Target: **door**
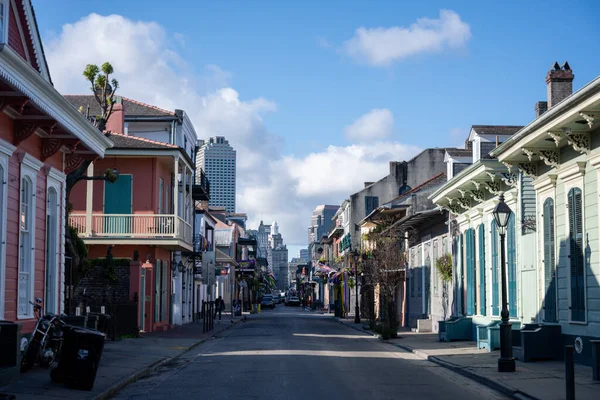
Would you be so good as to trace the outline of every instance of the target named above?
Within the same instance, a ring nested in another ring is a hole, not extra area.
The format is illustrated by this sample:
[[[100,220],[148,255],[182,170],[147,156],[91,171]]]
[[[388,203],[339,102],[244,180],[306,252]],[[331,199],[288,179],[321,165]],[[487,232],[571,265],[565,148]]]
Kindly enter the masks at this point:
[[[117,214],[113,216],[109,215],[104,217],[102,230],[106,234],[131,234],[132,218],[130,215],[132,212],[132,175],[124,174],[118,177],[117,181],[113,183],[105,182],[104,189],[104,214]]]
[[[139,312],[140,330],[145,331],[145,295],[146,275],[146,271],[143,267],[141,270],[140,288],[139,295]]]
[[[155,267],[156,269],[154,286],[155,290],[154,307],[154,320],[155,324],[156,323],[162,320],[160,313],[161,309],[162,289],[162,268],[163,268],[161,260],[156,260]]]

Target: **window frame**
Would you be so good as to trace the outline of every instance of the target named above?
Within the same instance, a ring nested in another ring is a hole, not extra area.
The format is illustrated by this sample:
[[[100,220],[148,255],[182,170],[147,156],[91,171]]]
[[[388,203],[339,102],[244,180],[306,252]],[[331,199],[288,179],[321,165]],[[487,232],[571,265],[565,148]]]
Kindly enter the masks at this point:
[[[5,299],[6,281],[6,254],[7,240],[6,236],[7,232],[7,218],[8,184],[9,159],[12,155],[16,147],[9,143],[1,139],[0,140],[0,225],[0,299]],[[5,305],[5,301],[0,301],[0,320],[4,319]]]
[[[36,199],[37,185],[37,176],[43,164],[38,160],[25,152],[21,161],[19,183],[19,206],[18,249],[17,274],[21,274],[21,261],[24,250],[29,252],[29,292],[30,298],[27,299],[27,314],[20,313],[21,304],[19,302],[19,298],[18,289],[19,285],[17,282],[17,319],[30,319],[34,317],[33,308],[29,302],[34,300],[35,294],[35,265],[36,223],[36,211],[37,203]],[[23,194],[22,187],[24,178],[31,182],[31,202],[28,206],[30,210],[30,216],[27,221],[30,226],[28,228],[29,243],[31,247],[28,251],[23,249],[20,218],[21,220],[23,201]]]
[[[4,15],[0,17],[3,21],[4,25],[0,26],[0,33],[1,35],[0,40],[0,44],[8,44],[9,33],[8,26],[9,28],[11,3],[10,0],[0,0],[0,4],[4,6]]]

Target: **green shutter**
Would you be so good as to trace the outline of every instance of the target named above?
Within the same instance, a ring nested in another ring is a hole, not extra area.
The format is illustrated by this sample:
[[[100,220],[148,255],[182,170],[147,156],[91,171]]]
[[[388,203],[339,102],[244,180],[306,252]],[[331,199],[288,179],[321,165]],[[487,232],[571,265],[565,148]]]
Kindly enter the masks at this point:
[[[543,207],[543,224],[544,252],[544,276],[545,280],[544,313],[544,320],[550,322],[557,322],[556,309],[556,290],[555,261],[555,245],[554,222],[554,202],[552,198],[545,199]]]
[[[480,292],[479,302],[480,312],[481,315],[486,315],[486,285],[485,262],[485,229],[484,224],[480,224],[478,228],[479,232],[479,264]]]
[[[508,303],[509,315],[512,317],[517,317],[517,296],[516,273],[516,239],[515,214],[511,213],[507,229],[507,253],[508,297]]]
[[[474,274],[475,270],[474,266],[475,262],[474,253],[475,253],[474,238],[474,229],[469,229],[465,232],[466,246],[466,267],[467,301],[467,315],[473,315],[475,312],[475,295]]]
[[[492,270],[492,316],[499,316],[499,287],[498,276],[499,278],[498,267],[499,264],[498,259],[498,236],[496,220],[492,220],[491,227],[491,236]]]
[[[580,188],[572,188],[568,194],[569,233],[570,249],[570,270],[571,292],[571,320],[576,321],[585,321],[585,299],[584,276],[583,242],[582,221],[582,193]]]

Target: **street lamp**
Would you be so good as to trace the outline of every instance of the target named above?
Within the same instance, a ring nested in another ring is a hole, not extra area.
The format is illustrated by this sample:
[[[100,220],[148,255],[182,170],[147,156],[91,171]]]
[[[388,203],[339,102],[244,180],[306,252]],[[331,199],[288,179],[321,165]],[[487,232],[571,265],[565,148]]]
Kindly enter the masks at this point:
[[[506,267],[505,262],[505,238],[509,219],[512,213],[511,209],[504,201],[504,194],[502,193],[499,198],[499,202],[493,211],[493,215],[497,225],[497,229],[500,236],[501,269],[502,299],[501,319],[500,330],[500,339],[501,353],[498,362],[498,372],[515,372],[515,360],[512,356],[512,326],[509,322],[509,314],[507,296]]]
[[[360,258],[360,253],[356,250],[355,249],[353,253],[355,276],[355,321],[354,319],[355,324],[359,324],[361,322],[360,319],[359,301],[358,298],[359,293],[358,290],[358,262]]]

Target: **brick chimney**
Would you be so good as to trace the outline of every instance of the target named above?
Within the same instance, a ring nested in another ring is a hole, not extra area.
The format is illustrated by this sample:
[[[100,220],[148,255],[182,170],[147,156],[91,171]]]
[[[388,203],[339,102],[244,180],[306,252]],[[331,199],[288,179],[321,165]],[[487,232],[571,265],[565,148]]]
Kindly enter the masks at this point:
[[[544,101],[540,101],[536,103],[535,108],[536,118],[540,117],[540,116],[548,110],[548,102]]]
[[[556,61],[551,69],[547,74],[546,78],[547,88],[547,109],[550,109],[568,96],[573,93],[572,84],[574,77],[573,73],[567,61],[561,67]]]

